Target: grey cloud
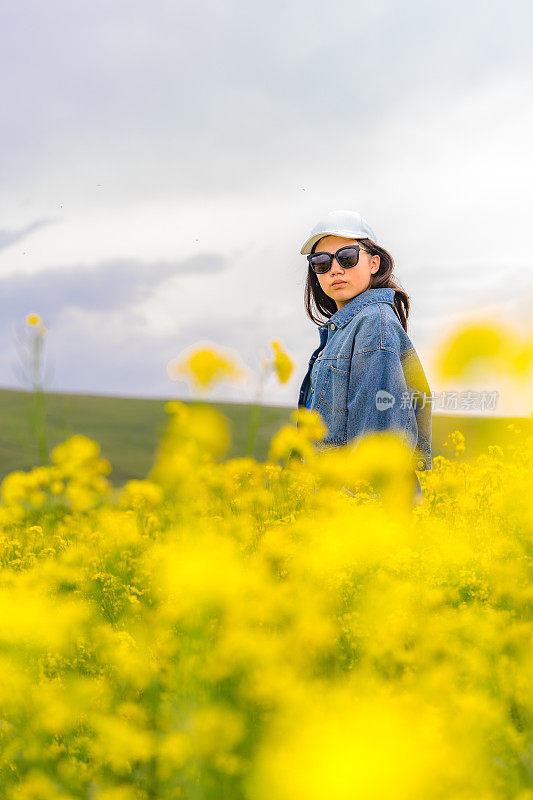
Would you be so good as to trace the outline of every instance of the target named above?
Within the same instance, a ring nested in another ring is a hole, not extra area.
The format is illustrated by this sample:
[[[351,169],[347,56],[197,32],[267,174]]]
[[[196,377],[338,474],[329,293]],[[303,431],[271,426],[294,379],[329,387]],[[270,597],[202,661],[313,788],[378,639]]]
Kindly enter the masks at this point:
[[[411,210],[419,212],[421,228],[445,207],[452,217],[463,212],[456,204],[470,175],[459,161],[448,198],[435,165],[457,146],[457,156],[489,138],[492,116],[479,120],[475,104],[473,116],[449,124],[447,107],[485,94],[496,121],[510,120],[486,165],[506,170],[516,142],[525,142],[520,194],[511,196],[514,217],[529,207],[527,128],[516,132],[511,123],[519,108],[528,108],[533,51],[529,44],[533,6],[524,0],[497,0],[487,6],[452,0],[441,6],[417,0],[340,1],[328,16],[322,0],[261,0],[249,5],[232,0],[155,0],[150,4],[135,0],[36,3],[17,0],[0,27],[0,51],[8,78],[0,91],[2,106],[11,110],[0,128],[0,145],[9,155],[2,167],[1,197],[6,208],[14,208],[21,196],[34,203],[32,216],[53,215],[61,203],[74,221],[92,207],[119,217],[125,208],[157,203],[163,194],[179,207],[190,203],[191,219],[204,204],[218,203],[237,215],[237,200],[256,211],[258,223],[246,237],[259,239],[279,221],[264,202],[275,191],[276,205],[289,233],[307,198],[313,218],[320,202],[338,207],[361,201],[394,224],[403,225]],[[91,391],[152,388],[165,381],[162,354],[192,343],[196,336],[240,347],[251,366],[257,348],[280,336],[298,359],[300,374],[317,342],[314,329],[306,327],[300,299],[290,318],[286,311],[242,314],[228,302],[226,319],[196,315],[197,327],[176,327],[176,336],[154,338],[130,308],[174,275],[223,270],[227,263],[216,253],[185,262],[115,260],[0,278],[0,334],[12,336],[8,326],[31,310],[41,312],[61,341],[55,354],[62,387]],[[419,328],[425,335],[447,314],[490,297],[510,302],[528,283],[499,264],[459,265],[453,273],[437,245],[427,265],[398,271],[411,298]],[[393,188],[386,170],[403,162],[413,114],[415,142],[428,140],[428,151],[408,162],[419,174],[437,177],[433,185],[405,180]],[[517,87],[516,109],[491,102],[492,83],[501,102],[498,87]],[[443,134],[424,130],[425,115],[443,115]],[[36,228],[0,232],[5,248]],[[494,284],[483,287],[483,273],[502,273],[503,293]],[[472,191],[472,218],[478,220],[476,197],[486,193],[486,184]],[[77,330],[67,308],[87,309]],[[273,303],[257,279],[257,304]],[[408,207],[394,211],[402,191]],[[269,254],[258,253],[257,264],[268,265]],[[112,325],[114,310],[121,310],[120,326]],[[512,173],[502,172],[510,192]],[[8,343],[0,354],[1,365],[9,352]],[[529,227],[523,233],[525,260]]]
[[[37,311],[50,323],[54,322],[64,309],[75,307],[90,310],[106,311],[123,309],[153,293],[155,289],[167,280],[177,275],[204,274],[220,272],[228,267],[228,261],[218,253],[196,255],[180,261],[166,260],[152,262],[128,259],[117,259],[100,262],[94,265],[76,265],[67,268],[51,267],[44,268],[35,274],[15,274],[0,278],[0,292],[2,312],[2,328],[8,323],[19,320],[30,311]]]
[[[37,219],[33,222],[22,228],[11,230],[4,229],[0,231],[0,250],[5,249],[29,235],[34,231],[45,226],[52,224],[55,220],[47,219]]]
[[[41,6],[22,0],[12,9],[0,35],[1,50],[8,61],[11,78],[2,94],[2,103],[13,110],[0,129],[0,141],[12,154],[10,170],[13,181],[36,165],[49,164],[77,164],[77,157],[100,166],[94,181],[106,180],[109,163],[97,157],[105,150],[117,172],[134,168],[147,179],[158,171],[151,190],[197,191],[199,185],[210,188],[260,180],[274,168],[286,169],[287,151],[297,158],[303,144],[307,153],[331,145],[332,126],[310,121],[321,107],[334,116],[334,128],[354,135],[354,165],[359,154],[359,140],[395,107],[421,91],[457,93],[518,67],[532,65],[529,38],[533,16],[532,6],[521,0],[495,0],[487,10],[455,0],[440,6],[420,0],[341,3],[332,18],[324,14],[323,0],[295,0],[289,4],[264,0],[248,5],[232,0],[185,0],[177,4],[161,0],[152,3],[118,0],[99,14],[90,0],[69,4],[55,0]]]

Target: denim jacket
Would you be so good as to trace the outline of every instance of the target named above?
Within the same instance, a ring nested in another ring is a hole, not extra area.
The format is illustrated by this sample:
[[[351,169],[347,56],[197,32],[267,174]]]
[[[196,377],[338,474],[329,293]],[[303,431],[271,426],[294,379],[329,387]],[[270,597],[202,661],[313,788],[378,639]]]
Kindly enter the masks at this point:
[[[431,393],[420,361],[412,342],[402,326],[394,309],[395,290],[390,288],[370,288],[350,300],[319,327],[320,345],[311,356],[308,369],[301,386],[298,407],[306,406],[320,412],[328,429],[324,441],[315,443],[318,449],[343,445],[362,436],[365,432],[396,429],[415,456],[417,470],[431,469]]]

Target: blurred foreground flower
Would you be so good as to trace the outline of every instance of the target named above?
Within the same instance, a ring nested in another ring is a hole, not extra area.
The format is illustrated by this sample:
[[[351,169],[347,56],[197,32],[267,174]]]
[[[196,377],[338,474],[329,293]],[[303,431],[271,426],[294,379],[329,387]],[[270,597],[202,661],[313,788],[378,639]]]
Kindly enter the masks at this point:
[[[297,428],[301,430],[309,439],[316,441],[321,441],[327,433],[327,428],[322,417],[318,411],[301,407],[291,412],[291,420],[296,423]]]
[[[273,368],[281,384],[288,382],[294,369],[294,364],[290,357],[282,348],[279,341],[273,341],[271,344],[274,354],[273,363]]]
[[[149,481],[162,487],[165,492],[171,492],[182,497],[189,506],[193,498],[201,499],[203,490],[202,470],[209,470],[215,461],[225,454],[230,442],[230,431],[227,418],[207,404],[187,404],[176,400],[165,403],[165,410],[169,416],[165,433],[158,446],[155,456],[154,464],[148,476]]]
[[[213,346],[205,346],[196,348],[180,358],[172,359],[167,366],[167,373],[171,379],[176,380],[183,376],[190,380],[195,388],[201,391],[205,391],[218,381],[240,379],[244,373],[238,366],[235,360],[230,359],[222,352]]]
[[[453,334],[442,343],[437,356],[437,365],[443,378],[465,378],[472,377],[493,369],[497,371],[505,370],[506,365],[510,362],[513,346],[513,342],[509,332],[502,326],[489,322],[477,324],[467,324],[453,332]]]
[[[44,335],[47,333],[47,329],[44,325],[42,319],[39,314],[35,313],[31,313],[26,315],[26,324],[31,328],[38,328],[39,335]]]
[[[490,371],[511,375],[516,378],[530,377],[533,371],[533,339],[529,336],[522,338],[509,328],[492,321],[473,324],[469,323],[456,330],[441,344],[437,357],[437,366],[442,378],[472,378],[479,377]]]
[[[118,506],[121,508],[142,509],[149,508],[154,508],[160,505],[164,498],[163,489],[155,483],[147,480],[131,479],[124,486],[118,498]]]
[[[110,470],[95,442],[76,436],[52,450],[53,464],[28,473],[11,473],[2,485],[0,587],[0,708],[1,727],[0,797],[9,800],[156,800],[243,798],[247,800],[450,800],[531,800],[531,745],[533,724],[531,502],[533,443],[524,423],[507,425],[505,439],[469,464],[441,456],[421,476],[426,502],[410,510],[412,455],[399,435],[375,431],[354,447],[325,448],[302,462],[291,457],[286,465],[223,458],[228,444],[229,423],[208,404],[171,401],[164,405],[169,419],[151,474],[86,507],[78,501]],[[288,431],[271,441],[281,458],[295,445],[305,450],[323,431],[318,413],[300,409]],[[57,484],[77,483],[74,503],[38,503]],[[356,483],[363,485],[358,494],[342,491]],[[455,446],[465,442],[456,431]]]
[[[323,439],[327,431],[326,427],[321,416],[317,411],[304,408],[299,408],[291,413],[291,420],[296,423],[296,427],[290,424],[284,425],[272,438],[269,450],[269,460],[287,462],[294,458],[311,462],[316,454],[314,444]]]
[[[451,445],[455,447],[454,456],[457,458],[461,456],[465,453],[466,449],[466,442],[464,434],[460,430],[456,430],[449,434],[447,441],[443,442],[443,447],[447,448]]]
[[[98,443],[82,435],[76,434],[54,448],[51,453],[52,464],[35,468],[29,471],[16,470],[6,475],[0,484],[0,495],[3,502],[10,507],[19,504],[21,513],[16,514],[21,517],[30,509],[39,508],[67,501],[71,508],[79,511],[87,509],[100,502],[110,494],[111,482],[105,476],[111,472],[112,468],[108,460],[100,457],[100,447]]]

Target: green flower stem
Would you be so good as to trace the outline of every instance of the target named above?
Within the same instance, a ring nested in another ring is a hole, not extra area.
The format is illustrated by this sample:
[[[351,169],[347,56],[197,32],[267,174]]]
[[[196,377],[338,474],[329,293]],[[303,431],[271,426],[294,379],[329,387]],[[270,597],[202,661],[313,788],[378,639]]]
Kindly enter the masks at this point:
[[[265,381],[271,370],[271,365],[261,371],[256,394],[254,402],[251,407],[247,436],[245,452],[245,456],[251,458],[255,458],[255,452],[257,436],[262,408],[262,398]]]
[[[36,441],[38,456],[38,463],[42,465],[50,464],[49,459],[46,425],[46,419],[45,398],[43,388],[41,382],[41,367],[43,344],[43,340],[41,334],[36,331],[32,332],[33,337],[30,367],[33,392],[33,401],[28,408],[28,422],[30,430]]]

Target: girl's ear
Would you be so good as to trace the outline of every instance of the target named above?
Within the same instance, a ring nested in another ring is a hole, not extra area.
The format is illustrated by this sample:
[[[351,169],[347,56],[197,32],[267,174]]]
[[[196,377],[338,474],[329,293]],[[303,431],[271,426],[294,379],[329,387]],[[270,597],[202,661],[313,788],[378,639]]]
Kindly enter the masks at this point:
[[[378,255],[374,255],[371,259],[372,262],[371,273],[375,274],[379,269],[380,263],[380,256]]]

